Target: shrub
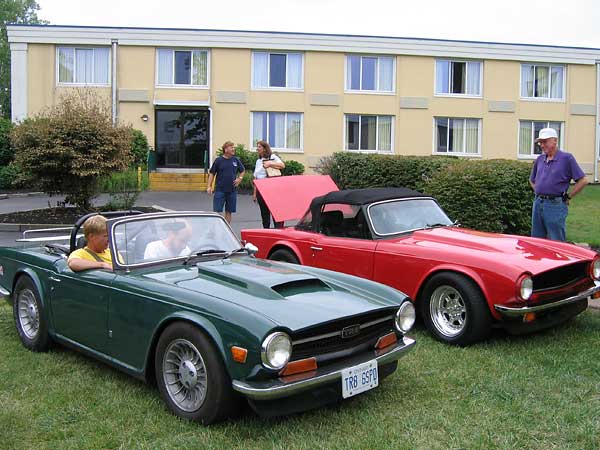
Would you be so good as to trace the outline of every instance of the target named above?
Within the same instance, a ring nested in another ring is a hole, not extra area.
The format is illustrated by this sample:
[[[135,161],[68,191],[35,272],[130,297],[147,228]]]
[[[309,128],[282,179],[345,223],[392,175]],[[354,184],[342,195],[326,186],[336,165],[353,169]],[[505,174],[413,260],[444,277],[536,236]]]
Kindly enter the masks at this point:
[[[12,124],[10,120],[0,117],[0,166],[6,166],[13,161],[13,151],[10,144],[10,133],[12,128]]]
[[[12,189],[19,186],[15,186],[15,181],[20,176],[20,172],[17,166],[13,164],[9,164],[4,166],[0,166],[0,189]]]
[[[293,160],[287,160],[289,161],[285,161],[285,167],[282,171],[282,175],[288,176],[289,175],[301,175],[304,173],[305,169],[304,165],[301,163],[297,161]]]
[[[131,128],[127,126],[112,127],[111,114],[107,104],[94,95],[84,91],[75,91],[61,98],[58,104],[14,127],[11,133],[11,140],[15,153],[15,160],[24,172],[22,177],[49,195],[61,194],[65,196],[65,201],[86,210],[90,209],[92,199],[97,193],[97,182],[104,175],[127,168],[132,160],[131,149]]]
[[[525,162],[504,160],[494,160],[472,161],[466,160],[446,167],[442,170],[434,173],[425,185],[425,192],[435,197],[451,218],[457,220],[464,226],[484,231],[498,232],[527,235],[530,233],[530,217],[533,195],[528,182],[531,165]]]
[[[132,133],[131,151],[133,159],[132,163],[135,167],[139,166],[146,167],[148,155],[149,147],[147,138],[143,132],[133,128]]]
[[[125,171],[113,173],[103,178],[99,184],[100,190],[109,194],[109,200],[106,206],[111,210],[131,209],[135,203],[141,190],[147,190],[149,184],[147,172],[142,171],[141,184],[139,186],[137,169],[130,169]]]
[[[343,152],[339,152],[321,159],[316,169],[318,173],[330,175],[340,189],[352,189],[372,187],[404,187],[417,190],[422,190],[430,176],[448,165],[458,163],[458,159],[454,157],[433,157],[386,155],[377,155]]]

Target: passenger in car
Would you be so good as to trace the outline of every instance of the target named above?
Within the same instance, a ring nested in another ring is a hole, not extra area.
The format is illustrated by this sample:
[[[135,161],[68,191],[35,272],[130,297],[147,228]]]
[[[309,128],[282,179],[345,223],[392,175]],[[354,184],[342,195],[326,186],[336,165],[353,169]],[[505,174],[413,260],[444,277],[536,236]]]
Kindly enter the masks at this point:
[[[105,216],[100,215],[96,215],[89,218],[84,222],[83,227],[84,235],[87,241],[86,247],[75,250],[68,256],[68,265],[71,270],[78,271],[92,269],[103,269],[112,270],[112,259],[110,251],[108,249],[108,235]]]
[[[189,222],[182,220],[178,220],[173,222],[165,224],[164,228],[166,229],[167,235],[165,239],[150,242],[146,247],[144,254],[144,260],[162,259],[179,256],[187,256],[191,251],[187,244],[192,237],[192,228]]]

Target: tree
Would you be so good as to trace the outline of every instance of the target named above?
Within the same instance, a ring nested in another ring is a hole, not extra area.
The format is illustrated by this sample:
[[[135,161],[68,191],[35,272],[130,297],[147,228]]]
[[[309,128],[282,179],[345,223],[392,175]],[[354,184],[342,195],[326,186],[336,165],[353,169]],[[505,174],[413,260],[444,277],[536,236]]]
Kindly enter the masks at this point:
[[[35,0],[0,0],[0,117],[10,118],[10,101],[11,97],[10,90],[10,48],[8,42],[6,25],[10,23],[29,24],[45,24],[49,22],[38,19],[37,12],[40,8]]]
[[[130,126],[113,126],[109,106],[89,91],[75,91],[60,98],[59,103],[15,126],[10,134],[15,156],[15,162],[21,169],[28,182],[50,195],[65,194],[65,202],[73,204],[85,210],[90,210],[91,201],[98,191],[98,182],[100,178],[113,172],[126,169],[133,160],[131,151],[133,134]]]

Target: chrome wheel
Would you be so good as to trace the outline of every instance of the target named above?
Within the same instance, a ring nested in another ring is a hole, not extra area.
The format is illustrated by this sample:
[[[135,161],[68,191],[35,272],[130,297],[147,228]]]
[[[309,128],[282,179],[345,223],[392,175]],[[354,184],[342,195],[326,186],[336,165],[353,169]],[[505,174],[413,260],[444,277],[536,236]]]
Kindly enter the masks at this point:
[[[459,291],[452,287],[447,285],[443,285],[435,289],[431,296],[430,303],[430,314],[431,320],[436,329],[443,335],[449,337],[454,337],[461,333],[465,327],[467,311],[464,300]]]
[[[179,408],[187,412],[192,412],[198,410],[205,401],[207,393],[207,370],[203,359],[200,353],[194,344],[187,340],[183,339],[176,339],[169,344],[164,354],[162,365],[162,374],[167,392],[171,400]]]
[[[40,325],[39,310],[35,295],[30,289],[24,289],[19,292],[17,300],[18,314],[19,325],[26,337],[31,340],[35,340],[39,332]]]

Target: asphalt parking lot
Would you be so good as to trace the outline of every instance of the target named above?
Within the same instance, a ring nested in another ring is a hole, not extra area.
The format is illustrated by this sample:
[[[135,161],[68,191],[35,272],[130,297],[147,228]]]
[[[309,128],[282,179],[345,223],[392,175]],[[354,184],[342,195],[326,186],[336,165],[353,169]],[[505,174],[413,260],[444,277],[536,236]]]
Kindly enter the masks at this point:
[[[136,206],[152,206],[179,211],[212,211],[212,197],[205,192],[176,192],[146,191],[139,194]],[[55,205],[64,198],[59,196],[51,197],[38,193],[30,193],[29,195],[23,194],[9,194],[4,198],[0,199],[0,214],[45,208]],[[261,228],[259,206],[251,200],[253,196],[239,193],[237,203],[237,212],[233,214],[231,226],[238,236],[241,230],[247,228]],[[6,231],[0,226],[0,246],[15,246],[15,239],[20,238],[23,233],[15,231]],[[95,199],[94,204],[99,206],[108,202],[108,195],[102,195]]]

